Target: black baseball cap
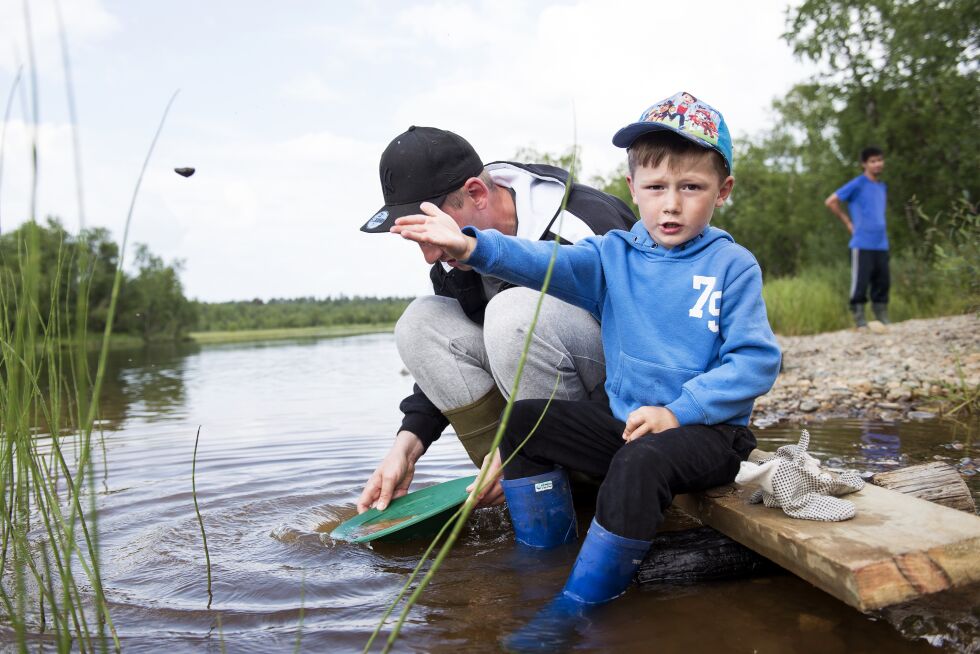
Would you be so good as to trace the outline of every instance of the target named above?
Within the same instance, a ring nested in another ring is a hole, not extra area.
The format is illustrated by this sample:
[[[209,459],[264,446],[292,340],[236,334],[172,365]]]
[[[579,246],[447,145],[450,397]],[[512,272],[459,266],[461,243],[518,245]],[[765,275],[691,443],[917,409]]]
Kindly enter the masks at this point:
[[[388,144],[380,159],[379,172],[385,203],[360,229],[370,233],[388,232],[398,217],[420,213],[419,204],[427,201],[440,206],[448,194],[460,188],[468,178],[479,176],[483,170],[483,162],[468,141],[454,133],[436,128],[411,126]]]

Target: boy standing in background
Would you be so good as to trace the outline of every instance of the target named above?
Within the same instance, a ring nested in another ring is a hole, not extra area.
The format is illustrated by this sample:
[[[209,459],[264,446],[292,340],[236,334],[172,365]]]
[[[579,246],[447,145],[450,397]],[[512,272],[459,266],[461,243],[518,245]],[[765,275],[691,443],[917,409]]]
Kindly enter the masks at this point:
[[[885,325],[889,323],[887,310],[890,284],[888,244],[885,219],[887,186],[880,178],[884,165],[884,157],[881,149],[872,146],[864,149],[860,154],[862,173],[838,189],[825,200],[825,205],[841,220],[852,236],[849,243],[851,251],[851,263],[850,308],[857,328],[866,327],[865,307],[869,286],[873,312],[876,319]],[[841,208],[841,201],[847,202],[850,215]]]

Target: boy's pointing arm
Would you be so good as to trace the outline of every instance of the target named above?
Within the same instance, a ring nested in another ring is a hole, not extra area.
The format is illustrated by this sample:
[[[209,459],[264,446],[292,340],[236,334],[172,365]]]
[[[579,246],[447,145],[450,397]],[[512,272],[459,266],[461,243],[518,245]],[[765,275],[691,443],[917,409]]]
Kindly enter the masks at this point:
[[[571,245],[556,246],[553,241],[535,241],[503,235],[494,230],[481,231],[467,226],[462,233],[476,237],[476,245],[466,262],[481,273],[536,290],[541,288],[553,255],[555,260],[547,293],[571,304],[585,309],[599,318],[606,289],[600,251],[603,237],[590,237]]]
[[[505,236],[494,230],[481,231],[469,226],[461,230],[451,217],[430,203],[423,203],[420,208],[425,213],[398,218],[391,231],[406,239],[443,250],[448,257],[473,267],[483,274],[488,274],[512,283],[535,289],[541,289],[554,249],[554,242],[528,240]],[[599,316],[605,293],[605,287],[599,249],[602,240],[598,237],[590,237],[573,246],[559,246],[548,293]]]

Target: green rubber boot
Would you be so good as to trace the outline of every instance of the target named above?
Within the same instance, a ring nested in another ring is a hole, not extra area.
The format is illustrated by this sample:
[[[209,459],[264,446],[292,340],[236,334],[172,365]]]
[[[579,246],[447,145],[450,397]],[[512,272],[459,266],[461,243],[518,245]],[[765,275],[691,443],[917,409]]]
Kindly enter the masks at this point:
[[[484,458],[488,454],[499,424],[500,415],[507,402],[496,387],[486,395],[475,402],[459,408],[443,412],[453,427],[459,439],[473,463],[478,467],[482,466]]]

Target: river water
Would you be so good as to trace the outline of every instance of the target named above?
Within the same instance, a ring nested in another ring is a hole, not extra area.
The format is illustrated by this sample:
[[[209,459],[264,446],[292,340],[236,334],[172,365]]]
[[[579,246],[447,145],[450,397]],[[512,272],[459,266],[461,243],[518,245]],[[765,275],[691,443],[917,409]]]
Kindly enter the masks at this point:
[[[403,370],[390,334],[349,338],[113,353],[104,399],[104,461],[99,461],[97,486],[104,583],[124,652],[293,652],[359,652],[424,550],[425,543],[365,546],[332,541],[326,533],[353,514],[361,487],[389,446],[401,416],[396,407],[413,383]],[[970,591],[870,616],[861,614],[787,573],[746,580],[683,586],[633,587],[624,597],[593,612],[566,647],[581,652],[899,652],[980,650],[979,593]],[[516,548],[503,510],[480,510],[409,618],[394,652],[499,652],[499,638],[522,625],[560,588],[575,556],[574,546],[532,556]],[[831,465],[873,471],[941,458],[960,466],[976,498],[980,495],[977,476],[970,476],[976,428],[936,422],[889,424],[840,421],[811,425],[811,451]],[[467,457],[453,437],[443,437],[419,463],[414,486],[418,487],[473,473]],[[198,425],[197,493],[207,532],[213,575],[213,603],[208,607],[206,562],[191,495],[191,460]],[[762,449],[798,440],[800,425],[780,425],[757,431]]]

